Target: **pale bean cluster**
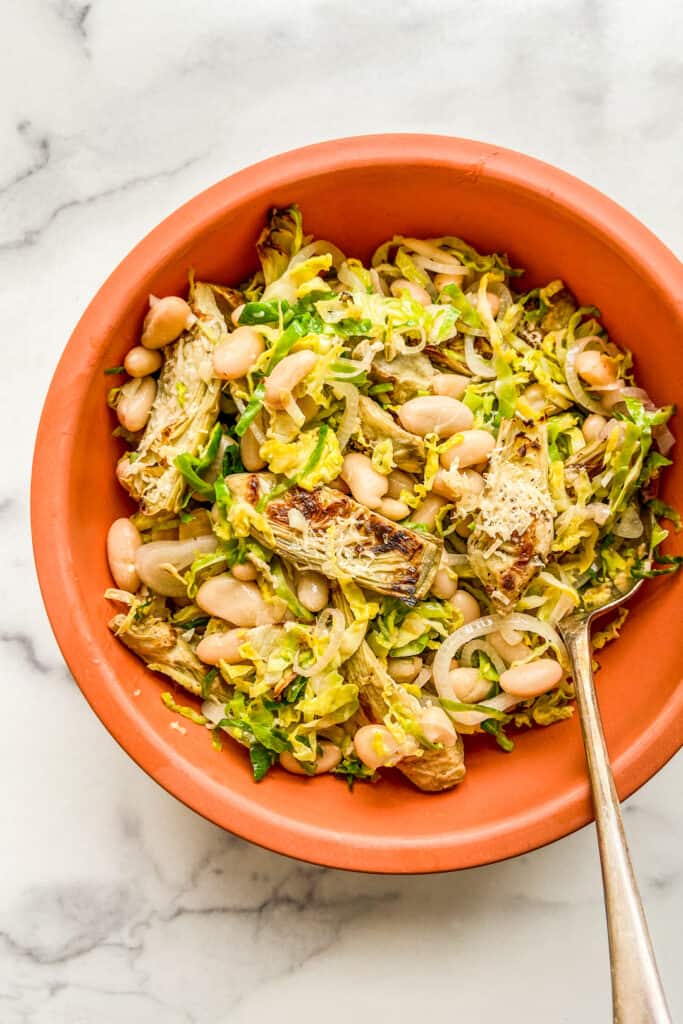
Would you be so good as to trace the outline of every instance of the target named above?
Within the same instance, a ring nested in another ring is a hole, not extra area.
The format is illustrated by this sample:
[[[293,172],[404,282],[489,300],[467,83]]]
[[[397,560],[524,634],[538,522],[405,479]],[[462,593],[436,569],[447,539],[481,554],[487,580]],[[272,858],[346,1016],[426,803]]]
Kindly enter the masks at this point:
[[[177,296],[168,296],[161,299],[150,295],[150,307],[143,324],[141,344],[130,349],[124,358],[123,367],[131,379],[120,388],[115,405],[117,417],[121,426],[130,433],[137,433],[146,427],[156,398],[157,384],[153,375],[163,366],[163,356],[159,350],[177,339],[196,320],[187,301]]]

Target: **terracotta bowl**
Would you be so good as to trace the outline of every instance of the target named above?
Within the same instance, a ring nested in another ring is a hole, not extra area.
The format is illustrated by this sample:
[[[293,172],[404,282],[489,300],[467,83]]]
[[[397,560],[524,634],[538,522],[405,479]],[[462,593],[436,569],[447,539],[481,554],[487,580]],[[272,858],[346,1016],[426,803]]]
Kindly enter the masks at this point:
[[[325,776],[310,782],[277,770],[256,786],[243,750],[230,742],[217,754],[204,730],[189,724],[185,736],[169,728],[170,716],[159,697],[169,684],[147,670],[106,629],[113,608],[101,595],[110,582],[105,556],[105,533],[112,519],[133,511],[112,473],[119,450],[105,396],[111,380],[102,374],[137,341],[148,294],[183,293],[191,266],[199,278],[236,283],[255,267],[254,243],[269,206],[297,201],[303,209],[306,231],[332,240],[348,253],[367,258],[375,246],[396,232],[417,236],[459,234],[483,251],[507,250],[514,265],[527,268],[526,286],[562,277],[582,302],[597,304],[614,339],[635,351],[639,379],[660,404],[683,396],[683,266],[642,224],[601,194],[557,169],[519,154],[470,141],[421,135],[389,135],[341,140],[297,150],[250,167],[197,196],[163,222],[128,255],[92,300],[70,339],[48,392],[37,440],[33,473],[32,520],[36,563],[48,615],[66,661],[96,714],[138,765],[184,803],[220,826],[273,850],[320,864],[378,872],[431,872],[483,864],[536,848],[586,824],[592,817],[578,720],[518,734],[513,755],[500,753],[487,738],[467,743],[467,779],[459,788],[442,795],[423,795],[389,771],[379,785],[358,785],[352,794],[342,781]],[[622,638],[602,653],[598,685],[608,744],[621,797],[626,797],[657,771],[681,745],[683,714],[681,619],[683,574],[676,579],[648,583],[634,602]],[[666,478],[663,497],[683,508],[683,453]]]

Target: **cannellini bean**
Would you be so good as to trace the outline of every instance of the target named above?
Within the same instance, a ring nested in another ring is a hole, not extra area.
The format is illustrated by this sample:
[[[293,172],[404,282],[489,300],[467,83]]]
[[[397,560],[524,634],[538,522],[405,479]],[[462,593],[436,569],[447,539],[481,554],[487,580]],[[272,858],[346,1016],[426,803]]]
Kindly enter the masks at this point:
[[[158,349],[176,340],[180,335],[194,320],[194,316],[190,307],[186,301],[177,296],[170,296],[163,298],[149,297],[150,308],[144,320],[141,341],[142,346],[149,349]]]
[[[500,299],[495,293],[488,291],[486,293],[486,298],[488,302],[492,318],[494,319],[497,317],[500,307]],[[478,299],[477,304],[478,306]]]
[[[247,561],[248,562],[239,563],[232,566],[231,572],[235,579],[245,582],[254,581],[257,577],[257,572],[256,568],[252,563]]]
[[[402,405],[397,413],[401,424],[407,431],[420,436],[425,436],[430,433],[435,433],[441,438],[449,437],[460,431],[469,429],[473,422],[473,414],[469,408],[461,402],[448,396],[432,395],[411,399]]]
[[[213,532],[210,518],[207,510],[202,508],[193,511],[190,518],[185,521],[181,521],[178,527],[178,539],[185,540],[206,535],[211,535]]]
[[[453,597],[457,590],[457,583],[453,578],[446,568],[442,567],[437,572],[431,586],[431,593],[436,597],[440,599],[447,600]]]
[[[242,627],[230,630],[212,633],[204,637],[197,646],[196,651],[197,655],[204,663],[217,666],[221,660],[229,664],[236,664],[242,660],[239,651],[240,647],[249,641],[250,631]]]
[[[319,745],[322,751],[315,763],[315,769],[312,774],[317,776],[331,771],[338,765],[341,759],[341,749],[335,744],[326,740],[320,740]],[[288,772],[299,775],[312,775],[289,751],[284,751],[280,754],[279,761],[280,765]]]
[[[454,700],[466,703],[477,703],[482,700],[486,699],[491,689],[491,682],[483,677],[476,668],[466,667],[450,669],[448,677],[448,686],[452,691]]]
[[[364,454],[352,452],[344,456],[341,477],[349,487],[354,498],[369,509],[378,509],[388,489],[388,479],[374,469],[370,458]]]
[[[267,464],[260,454],[260,449],[261,445],[256,436],[252,427],[254,426],[263,433],[263,415],[259,412],[253,422],[240,439],[240,456],[245,469],[249,472],[256,472],[263,468]]]
[[[393,470],[387,477],[388,484],[387,497],[394,499],[400,499],[402,492],[407,491],[412,492],[414,485],[414,479],[406,472],[399,470]]]
[[[557,661],[549,658],[542,658],[528,664],[509,669],[500,675],[500,686],[506,692],[521,699],[533,698],[549,691],[557,686],[563,677],[563,669]]]
[[[239,326],[240,317],[245,307],[245,303],[239,305],[234,309],[230,315],[231,322],[235,327]]]
[[[265,402],[271,409],[284,409],[291,399],[294,389],[311,371],[315,367],[318,357],[315,353],[309,350],[302,350],[287,356],[278,363],[265,381]]]
[[[608,421],[605,417],[599,414],[592,413],[587,416],[581,428],[586,442],[590,443],[599,439],[605,435]]]
[[[376,511],[386,518],[395,521],[400,521],[407,517],[410,513],[410,507],[405,503],[399,500],[388,497],[381,500],[381,502]]]
[[[129,518],[119,518],[113,522],[108,531],[106,545],[109,568],[116,584],[120,589],[133,593],[139,588],[140,582],[135,566],[135,553],[142,544],[140,533]]]
[[[354,736],[354,746],[358,757],[365,765],[373,770],[395,762],[399,751],[399,745],[389,730],[385,726],[372,724],[359,728]]]
[[[617,369],[615,361],[600,352],[592,350],[584,350],[576,356],[575,364],[576,372],[587,384],[597,386],[604,386],[615,382],[617,378]]]
[[[182,572],[190,566],[197,556],[215,551],[217,544],[216,536],[212,535],[180,540],[155,541],[142,545],[136,552],[136,570],[143,583],[162,596],[177,597],[186,597],[186,588],[183,582],[177,579],[165,566],[172,565],[178,572]]]
[[[496,442],[492,434],[485,430],[477,429],[470,429],[457,434],[455,439],[460,441],[454,445],[440,455],[441,464],[448,470],[457,460],[457,468],[462,469],[487,461],[491,452],[495,446]]]
[[[439,743],[448,748],[454,746],[456,742],[456,731],[450,718],[442,708],[434,706],[424,708],[420,717],[420,728],[425,739],[431,743]]]
[[[215,347],[212,358],[214,375],[223,380],[236,380],[246,375],[253,367],[260,356],[265,350],[265,343],[262,335],[249,325],[237,328],[226,338]]]
[[[310,612],[319,612],[328,605],[329,587],[327,579],[320,573],[313,571],[304,571],[299,574],[297,584],[297,596],[302,605]]]
[[[145,377],[154,373],[161,368],[163,361],[163,357],[159,351],[146,348],[142,346],[135,346],[129,350],[124,359],[124,368],[130,377],[137,378]]]
[[[448,284],[455,284],[459,286],[465,277],[467,276],[468,270],[465,266],[463,266],[461,272],[445,274],[437,274],[434,279],[434,283],[438,291],[443,290]]]
[[[412,521],[417,524],[421,524],[432,530],[436,523],[438,512],[447,502],[446,498],[433,493],[428,495],[415,511],[412,516]]]
[[[413,656],[409,657],[390,657],[387,661],[387,669],[389,673],[396,682],[400,684],[409,684],[417,677],[423,666],[423,660],[418,656]]]
[[[455,592],[449,601],[453,608],[463,616],[463,625],[473,621],[480,617],[481,613],[479,604],[475,598],[466,591],[460,589]]]
[[[197,605],[209,614],[237,626],[254,627],[283,621],[286,613],[286,606],[281,601],[265,602],[256,583],[239,581],[229,573],[224,573],[208,580],[199,587],[196,598]]]
[[[432,303],[432,299],[426,289],[419,285],[404,279],[396,279],[391,284],[390,289],[393,296],[400,298],[401,294],[407,292],[410,297],[422,305],[427,306]]]
[[[488,640],[497,652],[508,662],[512,662],[522,660],[528,657],[530,653],[529,648],[521,642],[511,643],[504,639],[500,632],[494,632],[488,636]]]
[[[484,487],[484,480],[481,474],[471,469],[466,469],[458,471],[457,475],[451,476],[449,471],[442,468],[437,471],[433,484],[433,492],[451,501],[460,497],[465,494],[480,494]]]
[[[132,433],[142,430],[147,424],[156,395],[157,386],[155,378],[149,376],[142,378],[134,378],[124,384],[121,389],[116,407],[117,418],[122,427]]]
[[[460,399],[471,382],[471,378],[464,375],[441,373],[435,376],[432,380],[432,390],[435,395],[446,396],[456,399]]]

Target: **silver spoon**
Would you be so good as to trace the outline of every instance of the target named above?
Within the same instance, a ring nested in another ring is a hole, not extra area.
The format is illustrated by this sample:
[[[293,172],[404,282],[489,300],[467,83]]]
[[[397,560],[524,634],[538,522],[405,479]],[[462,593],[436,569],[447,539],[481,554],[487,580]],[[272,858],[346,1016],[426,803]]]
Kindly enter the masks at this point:
[[[559,630],[566,644],[571,664],[592,792],[601,863],[609,942],[614,1024],[672,1024],[658,970],[644,912],[628,850],[619,803],[605,743],[591,665],[590,625],[593,618],[617,607],[633,595],[643,580],[634,580],[626,591],[613,594],[605,604],[590,610],[578,609],[559,624]]]

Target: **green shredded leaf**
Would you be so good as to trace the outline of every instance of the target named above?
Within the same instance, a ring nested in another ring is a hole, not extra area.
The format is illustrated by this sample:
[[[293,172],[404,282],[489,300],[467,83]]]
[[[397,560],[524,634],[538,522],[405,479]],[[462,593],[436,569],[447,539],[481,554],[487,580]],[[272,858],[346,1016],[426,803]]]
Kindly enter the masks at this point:
[[[170,692],[163,692],[160,699],[169,710],[189,720],[198,725],[205,725],[208,721],[205,716],[197,712],[194,708],[184,705],[178,704]]]

